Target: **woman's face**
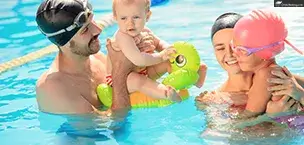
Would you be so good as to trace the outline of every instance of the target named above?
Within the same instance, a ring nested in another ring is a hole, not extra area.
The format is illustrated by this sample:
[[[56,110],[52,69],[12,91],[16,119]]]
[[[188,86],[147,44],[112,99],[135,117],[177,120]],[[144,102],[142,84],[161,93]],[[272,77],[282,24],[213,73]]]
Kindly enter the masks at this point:
[[[233,29],[231,28],[228,28],[220,30],[214,34],[212,41],[213,41],[213,45],[215,52],[216,58],[218,62],[221,66],[224,69],[230,74],[235,74],[240,73],[242,72],[238,64],[238,62],[236,58],[233,54],[233,52],[230,46],[230,43],[233,38]]]

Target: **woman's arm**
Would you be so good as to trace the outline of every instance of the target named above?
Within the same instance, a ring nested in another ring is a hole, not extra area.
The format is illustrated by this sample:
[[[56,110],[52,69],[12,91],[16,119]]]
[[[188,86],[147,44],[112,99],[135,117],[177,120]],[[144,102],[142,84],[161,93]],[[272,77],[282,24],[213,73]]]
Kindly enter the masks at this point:
[[[302,77],[298,75],[293,75],[299,85],[303,88],[304,88],[304,77]]]
[[[249,126],[253,126],[263,122],[275,122],[272,118],[276,117],[289,115],[294,113],[297,108],[297,106],[294,99],[290,99],[290,97],[286,95],[280,99],[276,101],[269,101],[267,104],[267,106],[266,113],[259,116],[255,118],[243,120],[236,120],[238,121],[234,123],[234,127],[239,128],[243,128]]]

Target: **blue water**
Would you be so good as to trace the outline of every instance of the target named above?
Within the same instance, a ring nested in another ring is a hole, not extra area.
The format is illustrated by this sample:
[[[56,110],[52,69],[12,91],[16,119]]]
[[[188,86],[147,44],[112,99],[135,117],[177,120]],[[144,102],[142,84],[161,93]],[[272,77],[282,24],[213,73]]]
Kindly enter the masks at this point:
[[[199,137],[206,127],[206,120],[204,112],[197,110],[194,104],[194,96],[205,90],[212,90],[217,88],[227,77],[226,73],[217,64],[210,41],[210,28],[216,17],[225,12],[231,11],[245,13],[254,8],[273,7],[273,0],[260,0],[248,3],[242,0],[225,1],[221,0],[172,0],[152,8],[153,14],[148,24],[155,34],[171,43],[181,40],[188,41],[196,46],[202,59],[208,66],[208,75],[205,85],[202,89],[190,88],[192,97],[182,103],[163,108],[133,110],[128,117],[122,129],[114,132],[108,128],[113,121],[97,116],[69,116],[67,121],[66,116],[58,116],[39,112],[35,98],[35,83],[39,76],[47,69],[56,54],[52,54],[0,74],[0,140],[2,145],[30,144],[39,145],[74,144],[137,144],[141,145],[156,144],[165,145],[173,144],[178,145],[187,144],[229,144],[230,141],[220,141],[220,136],[210,140]],[[2,63],[48,46],[50,42],[37,30],[35,20],[35,12],[41,0],[12,0],[6,1],[0,0],[0,63]],[[281,14],[286,21],[290,31],[289,38],[296,46],[304,46],[304,12],[302,8],[272,8]],[[278,56],[278,64],[285,65],[294,73],[304,76],[304,59],[290,49]],[[248,139],[253,144],[261,143],[275,144],[279,142],[283,144],[301,144],[304,140],[302,136],[282,136],[277,138],[262,137],[253,139],[245,138],[231,144],[238,144]],[[105,14],[111,13],[111,1],[107,0],[102,1],[91,0],[97,19]],[[110,37],[118,26],[113,26],[104,31],[100,39],[102,43],[102,52],[106,53],[103,45],[106,37]],[[82,130],[76,130],[68,124],[76,124],[83,126]]]

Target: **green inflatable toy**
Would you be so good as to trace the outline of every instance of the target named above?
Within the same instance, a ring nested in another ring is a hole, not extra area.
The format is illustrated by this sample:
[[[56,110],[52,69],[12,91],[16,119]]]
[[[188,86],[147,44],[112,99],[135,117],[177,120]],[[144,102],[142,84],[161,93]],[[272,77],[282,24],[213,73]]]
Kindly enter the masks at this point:
[[[97,94],[99,99],[106,107],[110,107],[112,103],[112,87],[106,84],[99,84],[97,87]]]
[[[190,87],[197,82],[199,76],[197,72],[200,66],[200,58],[196,49],[192,44],[186,42],[180,41],[179,42],[175,42],[173,45],[177,52],[174,59],[170,60],[171,64],[172,71],[162,82],[163,84],[168,85],[173,87],[177,90],[186,89]],[[112,103],[112,88],[106,84],[100,84],[97,88],[97,93],[100,100],[106,107],[110,107]],[[139,105],[142,106],[146,106],[147,108],[147,105]],[[162,100],[165,101],[169,101],[167,100]]]
[[[175,59],[170,60],[172,69],[172,73],[171,73],[164,79],[162,83],[166,85],[169,85],[173,87],[178,90],[188,88],[192,86],[198,80],[199,76],[197,72],[200,66],[200,58],[197,51],[193,45],[189,43],[181,41],[177,42],[173,45],[177,52]]]

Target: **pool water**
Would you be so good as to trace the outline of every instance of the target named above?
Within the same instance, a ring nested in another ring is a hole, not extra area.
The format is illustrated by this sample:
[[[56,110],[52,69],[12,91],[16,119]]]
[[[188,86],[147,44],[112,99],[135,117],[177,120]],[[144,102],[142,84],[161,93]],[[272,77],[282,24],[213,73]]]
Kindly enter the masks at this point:
[[[304,140],[303,136],[290,136],[291,131],[279,136],[272,137],[240,138],[231,142],[232,137],[237,138],[238,136],[224,136],[216,135],[212,138],[202,138],[201,134],[206,128],[207,122],[205,112],[198,110],[195,105],[194,97],[204,90],[215,90],[227,77],[226,73],[219,66],[214,56],[210,39],[210,31],[213,21],[222,13],[231,11],[243,14],[254,8],[271,8],[278,12],[285,20],[289,28],[289,40],[299,47],[304,46],[304,12],[302,8],[273,8],[273,0],[259,0],[248,3],[242,0],[225,1],[221,0],[172,0],[152,8],[153,14],[148,25],[159,37],[171,43],[182,40],[194,44],[198,50],[202,60],[208,65],[208,72],[206,82],[203,88],[199,89],[194,87],[190,89],[191,97],[186,101],[163,108],[132,110],[122,125],[122,130],[114,131],[107,128],[114,122],[106,118],[92,115],[74,116],[61,116],[43,113],[39,112],[35,97],[35,83],[40,75],[48,68],[56,54],[54,53],[21,66],[0,74],[0,140],[2,145],[15,145],[19,144],[40,145],[75,144],[126,144],[147,145],[152,144],[167,145],[172,144],[176,145],[215,144],[240,144],[248,141],[252,144],[295,144],[302,144]],[[7,1],[1,0],[0,5],[0,64],[13,59],[38,50],[51,44],[37,29],[35,21],[35,12],[41,0],[11,0]],[[288,47],[287,50],[278,56],[278,64],[287,66],[294,73],[304,76],[304,59]],[[107,0],[103,1],[91,0],[97,19],[105,14],[111,13],[111,1]],[[102,45],[101,51],[106,53],[104,46],[105,38],[112,36],[118,26],[114,25],[103,32],[100,38]],[[69,124],[76,124],[82,128],[78,131]]]

